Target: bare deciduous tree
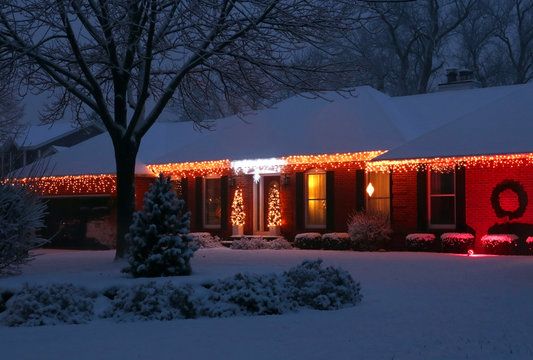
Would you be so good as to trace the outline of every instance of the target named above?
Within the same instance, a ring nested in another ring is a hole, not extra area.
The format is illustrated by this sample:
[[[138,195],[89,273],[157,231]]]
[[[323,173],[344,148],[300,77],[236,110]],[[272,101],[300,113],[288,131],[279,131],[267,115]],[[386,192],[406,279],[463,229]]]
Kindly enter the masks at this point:
[[[430,88],[432,77],[444,64],[442,53],[446,47],[449,40],[456,31],[458,27],[468,16],[476,0],[421,0],[416,2],[406,3],[369,3],[362,12],[361,16],[366,16],[368,20],[362,30],[358,30],[354,35],[352,42],[356,55],[360,60],[362,65],[381,83],[386,91],[394,95],[404,95],[427,92]],[[375,66],[380,63],[388,66]]]
[[[354,1],[324,0],[319,1],[299,0],[0,0],[0,44],[13,53],[17,68],[25,81],[22,86],[53,93],[55,98],[45,117],[50,121],[63,117],[65,110],[71,109],[76,119],[93,111],[101,118],[113,142],[117,176],[118,230],[117,257],[123,257],[127,248],[124,238],[134,212],[134,191],[133,184],[136,155],[143,137],[169,104],[177,101],[190,116],[196,116],[203,108],[218,109],[220,113],[242,111],[268,103],[284,90],[296,92],[316,91],[317,77],[324,76],[329,68],[295,63],[293,53],[313,47],[317,49],[351,27],[355,20],[349,15]]]

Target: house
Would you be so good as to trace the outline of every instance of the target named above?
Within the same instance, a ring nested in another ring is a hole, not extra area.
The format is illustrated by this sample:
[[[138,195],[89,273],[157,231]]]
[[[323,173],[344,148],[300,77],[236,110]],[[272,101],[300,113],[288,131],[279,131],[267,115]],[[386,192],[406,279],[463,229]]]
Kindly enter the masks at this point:
[[[523,186],[526,195],[533,185],[530,166],[533,150],[525,137],[531,124],[527,113],[532,113],[532,84],[490,88],[461,90],[392,98],[369,87],[358,87],[354,97],[329,92],[318,98],[300,96],[285,100],[275,106],[240,118],[236,116],[218,120],[214,131],[195,132],[191,123],[157,123],[146,135],[141,144],[136,171],[137,208],[141,206],[143,195],[157,173],[171,174],[179,195],[183,198],[192,214],[191,231],[207,231],[226,238],[238,231],[251,235],[281,234],[289,239],[301,232],[346,232],[346,220],[353,211],[365,209],[382,212],[390,216],[393,228],[400,239],[410,232],[471,231],[478,237],[491,231],[506,232],[516,229],[492,227],[496,225],[532,221],[529,207],[518,219],[510,212],[517,203],[522,208],[523,198],[504,187],[498,199],[508,222],[493,214],[490,195],[495,187],[506,180],[514,180]],[[109,246],[113,245],[113,233],[104,240],[98,226],[113,228],[114,166],[111,143],[107,134],[102,134],[50,157],[54,171],[41,186],[50,203],[72,203],[61,213],[72,215],[70,222],[75,222],[85,238]],[[243,229],[231,227],[232,202],[236,194],[242,194],[245,214]],[[269,226],[269,203],[278,198],[281,205],[275,226]]]

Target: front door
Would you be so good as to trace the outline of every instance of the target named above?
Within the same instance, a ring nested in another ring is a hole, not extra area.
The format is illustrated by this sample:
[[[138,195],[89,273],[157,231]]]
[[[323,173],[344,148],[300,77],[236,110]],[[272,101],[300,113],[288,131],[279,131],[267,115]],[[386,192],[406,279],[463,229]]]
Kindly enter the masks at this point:
[[[260,179],[257,183],[254,183],[253,202],[253,223],[254,235],[266,235],[269,233],[268,220],[269,198],[275,186],[279,190],[280,182],[280,175],[262,175]]]

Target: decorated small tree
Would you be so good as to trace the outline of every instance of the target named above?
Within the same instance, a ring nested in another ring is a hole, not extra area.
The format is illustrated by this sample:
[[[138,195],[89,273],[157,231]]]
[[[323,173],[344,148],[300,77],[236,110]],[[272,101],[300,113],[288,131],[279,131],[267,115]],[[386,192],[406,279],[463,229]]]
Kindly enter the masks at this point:
[[[150,191],[145,194],[143,210],[134,214],[134,220],[127,235],[127,239],[130,243],[129,266],[122,271],[130,273],[135,277],[146,277],[188,275],[191,271],[190,260],[196,248],[191,245],[192,239],[188,236],[190,224],[190,212],[184,212],[184,201],[177,198],[170,181],[170,176],[166,178],[161,174],[154,184],[150,185]]]
[[[245,217],[243,197],[243,193],[241,188],[236,188],[234,196],[232,206],[232,212],[231,217],[232,225],[236,227],[242,227],[245,223]]]
[[[269,189],[268,204],[268,226],[272,228],[281,226],[282,220],[281,216],[280,195],[279,190],[277,184],[273,184]]]

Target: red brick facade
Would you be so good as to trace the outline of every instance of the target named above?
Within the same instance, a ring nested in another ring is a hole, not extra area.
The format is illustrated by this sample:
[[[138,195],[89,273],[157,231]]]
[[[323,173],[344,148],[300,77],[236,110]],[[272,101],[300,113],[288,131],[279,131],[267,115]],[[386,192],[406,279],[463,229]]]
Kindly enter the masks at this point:
[[[465,229],[429,229],[418,222],[420,211],[420,206],[417,199],[421,190],[417,184],[419,180],[416,171],[401,172],[393,173],[392,178],[392,223],[394,231],[402,235],[412,232],[432,232],[438,235],[446,231],[466,231],[475,235],[476,241],[476,251],[482,251],[480,241],[481,237],[486,234],[509,233],[518,235],[522,244],[527,236],[533,236],[533,206],[528,205],[523,215],[515,220],[497,216],[491,202],[491,198],[494,188],[505,180],[513,180],[520,183],[531,201],[533,194],[533,167],[528,166],[506,167],[482,167],[470,166],[465,169],[464,194]],[[500,194],[499,201],[502,208],[512,211],[518,207],[518,197],[513,191],[507,190]],[[523,252],[523,249],[517,249],[516,252]],[[457,201],[458,207],[461,202]]]

